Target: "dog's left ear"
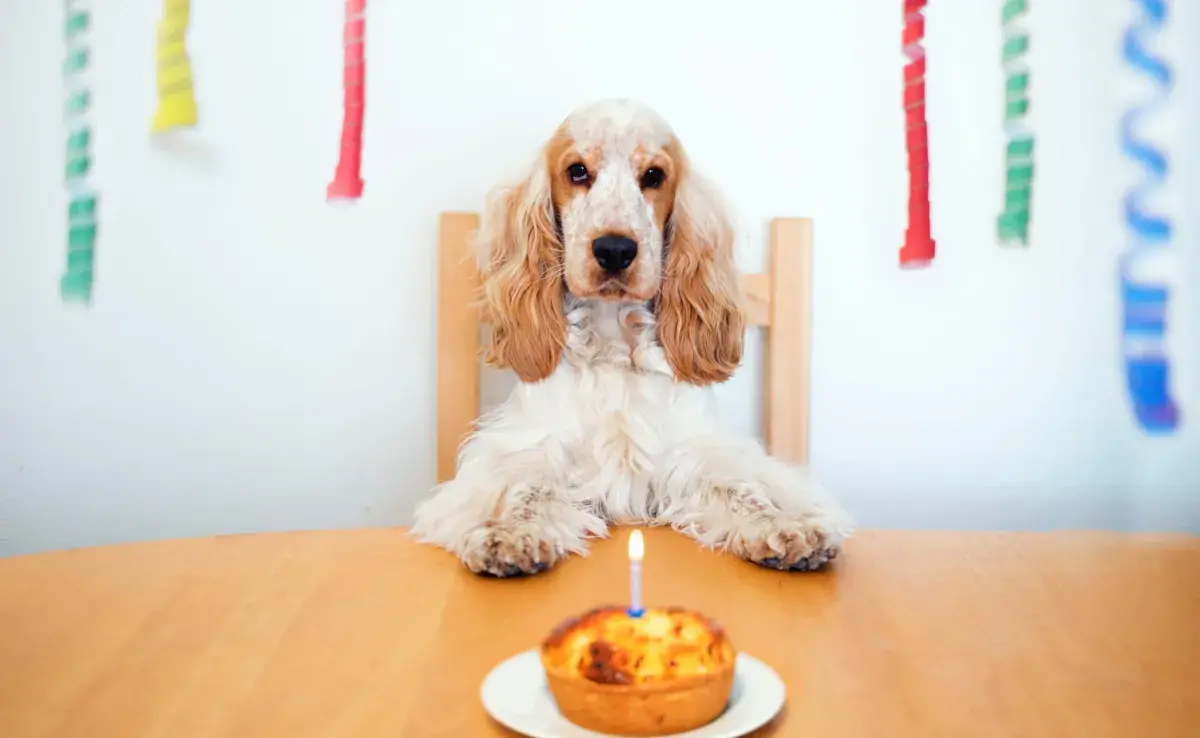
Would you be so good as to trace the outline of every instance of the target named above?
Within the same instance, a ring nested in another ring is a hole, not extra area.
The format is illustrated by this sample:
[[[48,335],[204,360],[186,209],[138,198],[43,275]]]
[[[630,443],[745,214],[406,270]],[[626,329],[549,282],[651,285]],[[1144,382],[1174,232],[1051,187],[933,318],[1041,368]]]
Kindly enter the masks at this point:
[[[723,382],[733,374],[742,357],[745,321],[733,251],[734,232],[723,203],[711,184],[687,168],[677,187],[668,226],[663,282],[657,303],[659,341],[678,381],[699,385]]]

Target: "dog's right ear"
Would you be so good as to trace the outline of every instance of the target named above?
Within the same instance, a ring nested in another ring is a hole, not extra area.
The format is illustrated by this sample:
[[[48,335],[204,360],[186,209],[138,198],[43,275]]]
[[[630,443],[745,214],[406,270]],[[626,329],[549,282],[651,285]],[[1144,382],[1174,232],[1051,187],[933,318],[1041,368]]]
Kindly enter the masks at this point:
[[[482,306],[485,318],[491,324],[491,340],[485,351],[485,361],[489,366],[512,369],[523,382],[535,382],[547,378],[556,368],[566,341],[567,330],[563,307],[563,249],[558,234],[549,179],[543,159],[539,157],[530,174],[521,182],[493,193],[484,212],[475,243],[482,280]]]

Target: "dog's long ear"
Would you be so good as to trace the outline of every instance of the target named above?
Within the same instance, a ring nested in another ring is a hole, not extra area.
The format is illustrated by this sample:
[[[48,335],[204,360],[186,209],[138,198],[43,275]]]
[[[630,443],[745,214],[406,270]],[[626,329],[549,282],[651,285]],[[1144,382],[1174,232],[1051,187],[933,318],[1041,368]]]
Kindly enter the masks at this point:
[[[698,385],[723,382],[733,374],[742,357],[745,322],[733,252],[734,233],[724,205],[711,184],[686,167],[678,186],[670,218],[663,281],[657,305],[659,341],[678,380]]]
[[[485,317],[491,323],[491,340],[485,351],[485,360],[489,366],[512,369],[523,382],[536,382],[549,376],[557,365],[566,341],[566,324],[563,312],[563,289],[562,246],[558,236],[549,180],[541,158],[521,183],[493,193],[483,215],[475,243],[483,287],[482,304]]]

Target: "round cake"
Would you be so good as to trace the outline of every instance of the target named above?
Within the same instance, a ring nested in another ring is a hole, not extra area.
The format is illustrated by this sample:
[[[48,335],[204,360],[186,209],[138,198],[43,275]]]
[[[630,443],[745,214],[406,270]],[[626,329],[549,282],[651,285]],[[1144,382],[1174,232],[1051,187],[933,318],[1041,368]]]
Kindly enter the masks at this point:
[[[636,619],[618,606],[601,607],[562,623],[542,643],[540,653],[549,688],[561,712],[571,722],[593,731],[628,736],[670,734],[694,729],[712,721],[725,709],[732,691],[736,651],[723,629],[708,617],[679,608],[649,609]]]

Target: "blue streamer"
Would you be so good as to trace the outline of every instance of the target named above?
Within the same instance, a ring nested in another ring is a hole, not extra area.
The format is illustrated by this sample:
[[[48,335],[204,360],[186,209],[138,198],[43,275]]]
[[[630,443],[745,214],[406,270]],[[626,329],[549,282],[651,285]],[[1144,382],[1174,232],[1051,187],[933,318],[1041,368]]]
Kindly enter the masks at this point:
[[[1143,203],[1147,195],[1162,186],[1168,170],[1168,156],[1149,142],[1135,136],[1135,128],[1143,117],[1166,102],[1172,83],[1171,69],[1161,57],[1153,55],[1147,47],[1149,39],[1161,30],[1167,19],[1167,0],[1132,0],[1138,12],[1138,20],[1126,29],[1123,39],[1122,56],[1127,65],[1154,84],[1154,94],[1150,101],[1125,113],[1120,124],[1120,142],[1125,155],[1139,165],[1145,175],[1141,184],[1130,189],[1124,199],[1124,216],[1130,242],[1118,265],[1123,318],[1122,345],[1127,388],[1136,422],[1148,433],[1172,433],[1180,423],[1180,410],[1170,393],[1170,364],[1166,348],[1168,289],[1166,284],[1136,281],[1134,267],[1139,258],[1168,246],[1172,233],[1171,222],[1165,214],[1151,212]]]

